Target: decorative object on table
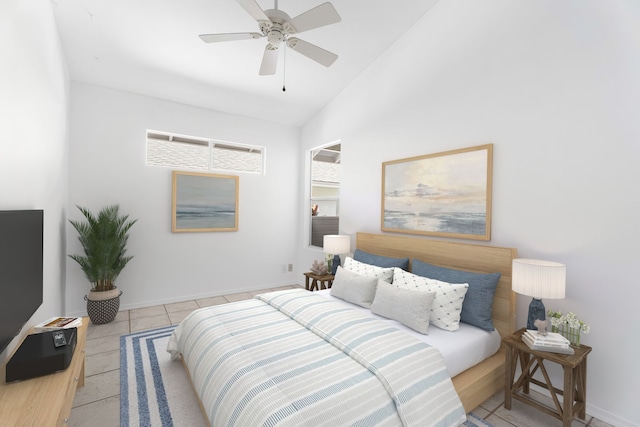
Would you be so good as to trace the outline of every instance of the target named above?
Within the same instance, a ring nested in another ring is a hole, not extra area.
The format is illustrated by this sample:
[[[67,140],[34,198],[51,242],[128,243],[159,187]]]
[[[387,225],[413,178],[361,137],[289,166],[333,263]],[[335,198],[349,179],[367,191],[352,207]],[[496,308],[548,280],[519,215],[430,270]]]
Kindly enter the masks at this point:
[[[381,231],[406,233],[481,240],[490,240],[491,215],[492,167],[492,144],[482,145],[421,156],[390,161],[382,163],[382,212]]]
[[[553,299],[560,299],[565,297],[566,268],[564,264],[548,261],[518,258],[513,260],[512,265],[512,288],[514,292],[524,295],[533,297],[528,312],[527,329],[531,330],[536,329],[535,324],[535,319],[546,320],[546,313],[542,298]]]
[[[238,231],[238,212],[239,176],[209,174],[204,173],[172,171],[172,232],[213,232]]]
[[[574,313],[570,312],[564,315],[559,311],[548,310],[547,315],[551,323],[552,331],[560,334],[566,338],[571,342],[571,345],[580,346],[580,337],[581,333],[589,334],[590,330],[590,326],[584,321],[578,318]]]
[[[534,325],[541,336],[547,336],[549,331],[548,330],[550,326],[550,323],[548,319],[545,320],[537,319],[534,321]]]
[[[327,275],[328,273],[328,267],[329,266],[325,265],[324,261],[320,261],[314,260],[310,269],[314,274],[321,276]]]
[[[84,255],[69,255],[69,257],[78,263],[92,286],[90,293],[86,295],[88,315],[94,324],[104,324],[113,321],[119,309],[121,292],[115,285],[116,279],[133,256],[126,256],[126,247],[130,229],[138,220],[130,220],[128,215],[119,216],[119,205],[113,205],[102,208],[96,217],[87,208],[77,207],[85,217],[85,221],[68,220],[78,232]]]
[[[526,343],[528,347],[534,350],[552,352],[566,354],[574,354],[574,352],[570,345],[570,342],[566,338],[559,334],[551,332],[544,336],[537,331],[533,330],[525,330],[522,336],[522,341]]]
[[[340,264],[340,254],[350,253],[350,236],[346,235],[325,235],[323,238],[323,251],[326,255],[330,271],[332,275],[335,275],[337,268]]]

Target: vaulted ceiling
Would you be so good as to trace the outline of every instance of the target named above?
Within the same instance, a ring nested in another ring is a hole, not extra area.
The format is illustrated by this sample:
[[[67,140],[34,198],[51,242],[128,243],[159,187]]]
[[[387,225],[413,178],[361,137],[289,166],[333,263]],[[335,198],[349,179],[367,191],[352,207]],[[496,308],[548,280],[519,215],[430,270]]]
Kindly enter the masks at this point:
[[[207,44],[199,38],[199,34],[220,33],[259,32],[258,23],[234,0],[51,0],[62,43],[72,80],[93,84],[288,125],[301,126],[348,85],[435,4],[438,0],[404,0],[384,1],[330,0],[342,19],[339,23],[301,33],[297,37],[335,53],[340,57],[331,67],[327,68],[288,48],[279,53],[276,75],[258,76],[266,38]],[[277,8],[294,17],[321,4],[324,0],[256,0],[263,10]]]

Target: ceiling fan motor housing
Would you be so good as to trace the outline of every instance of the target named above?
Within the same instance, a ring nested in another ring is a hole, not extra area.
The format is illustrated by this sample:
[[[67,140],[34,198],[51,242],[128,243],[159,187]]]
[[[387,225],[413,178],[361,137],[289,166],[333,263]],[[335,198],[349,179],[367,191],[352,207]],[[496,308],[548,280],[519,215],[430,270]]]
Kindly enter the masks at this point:
[[[291,20],[290,16],[286,13],[280,10],[274,9],[264,10],[265,15],[269,18],[272,23],[281,25]]]

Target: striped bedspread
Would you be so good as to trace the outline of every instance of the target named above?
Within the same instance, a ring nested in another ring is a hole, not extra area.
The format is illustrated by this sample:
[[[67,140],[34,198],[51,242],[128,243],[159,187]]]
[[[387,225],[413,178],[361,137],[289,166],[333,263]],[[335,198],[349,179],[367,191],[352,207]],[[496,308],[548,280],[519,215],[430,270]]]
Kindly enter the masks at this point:
[[[454,389],[441,356],[437,350],[388,325],[305,290],[287,290],[260,295],[251,300],[200,309],[190,314],[176,329],[168,345],[168,350],[175,359],[181,355],[190,372],[195,389],[213,426],[347,426],[458,426],[466,420],[465,412]]]

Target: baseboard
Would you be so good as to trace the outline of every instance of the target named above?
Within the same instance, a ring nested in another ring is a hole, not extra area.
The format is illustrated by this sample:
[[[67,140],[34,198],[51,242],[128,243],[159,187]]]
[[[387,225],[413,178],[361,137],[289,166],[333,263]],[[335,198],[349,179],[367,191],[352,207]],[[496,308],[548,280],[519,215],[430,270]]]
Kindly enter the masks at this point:
[[[286,286],[294,286],[301,287],[300,283],[281,283],[279,284],[265,284],[258,286],[242,288],[230,290],[220,291],[212,293],[204,293],[188,295],[183,295],[178,297],[168,298],[163,298],[152,300],[148,300],[141,303],[127,304],[121,304],[118,311],[123,311],[142,308],[150,307],[158,305],[169,304],[192,300],[209,298],[233,294],[238,293],[259,291],[264,289],[275,288]],[[86,308],[85,310],[77,312],[71,312],[67,313],[68,316],[79,317],[87,316]]]
[[[588,395],[587,400],[586,412],[588,416],[592,416],[610,425],[618,427],[640,427],[640,424],[620,417],[610,412],[588,402]],[[530,389],[546,396],[549,394],[548,390],[534,384],[530,384]],[[563,396],[559,396],[561,400]]]
[[[597,406],[591,405],[587,401],[586,413],[604,422],[613,426],[622,427],[640,427],[640,424],[631,421],[620,417],[612,413]]]

